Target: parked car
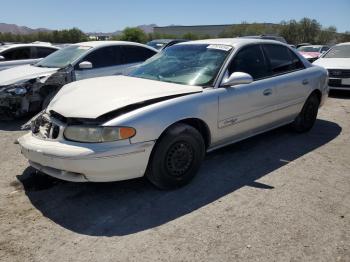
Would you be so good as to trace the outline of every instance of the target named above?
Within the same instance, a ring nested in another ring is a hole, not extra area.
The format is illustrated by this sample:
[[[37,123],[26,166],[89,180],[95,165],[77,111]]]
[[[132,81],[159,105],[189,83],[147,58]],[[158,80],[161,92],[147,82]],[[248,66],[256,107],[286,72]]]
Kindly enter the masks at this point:
[[[162,50],[171,46],[176,45],[174,44],[185,42],[189,40],[181,39],[156,39],[158,40],[153,40],[147,43],[147,45],[152,47],[158,50]]]
[[[278,41],[283,43],[287,43],[287,42],[284,37],[276,35],[258,35],[256,36],[243,36],[243,38],[260,39],[273,40]]]
[[[60,48],[53,46],[49,43],[33,43],[31,44],[6,44],[0,45],[0,70],[4,70],[16,66],[36,63],[41,59],[45,57],[58,50]]]
[[[297,50],[298,48],[304,46],[313,45],[310,43],[300,43],[296,45]]]
[[[329,50],[330,47],[325,45],[305,45],[307,46],[302,46],[297,49],[305,58],[311,62],[313,62],[319,58],[322,54]]]
[[[47,106],[47,105],[52,98],[63,85],[73,81],[89,78],[103,76],[119,74],[126,74],[133,68],[157,53],[157,50],[142,44],[118,41],[97,41],[74,44],[60,50],[50,55],[36,64],[21,66],[1,71],[0,74],[0,116],[10,118],[22,115],[31,112],[36,112]]]
[[[232,143],[289,123],[297,132],[306,132],[312,128],[316,119],[319,106],[323,104],[328,92],[327,71],[323,68],[312,65],[288,45],[275,41],[239,38],[194,41],[175,45],[166,49],[147,61],[127,76],[112,76],[85,80],[68,84],[61,89],[46,109],[32,121],[32,131],[18,140],[23,154],[28,159],[31,166],[47,174],[63,180],[84,182],[89,181],[100,182],[115,181],[145,176],[155,185],[160,188],[174,188],[188,183],[196,174],[202,163],[205,153]]]
[[[326,53],[313,63],[313,64],[324,67],[328,70],[329,76],[329,85],[330,89],[350,90],[350,42],[339,44],[333,47]]]

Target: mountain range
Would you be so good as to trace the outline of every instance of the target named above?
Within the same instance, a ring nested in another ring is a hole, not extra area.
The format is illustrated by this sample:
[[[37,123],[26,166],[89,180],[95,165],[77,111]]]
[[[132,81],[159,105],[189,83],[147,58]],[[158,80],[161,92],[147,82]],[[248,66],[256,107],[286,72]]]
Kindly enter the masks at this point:
[[[21,34],[25,35],[26,34],[30,34],[38,32],[45,32],[54,31],[46,28],[35,28],[37,29],[30,28],[26,26],[19,26],[15,24],[0,23],[0,33],[4,33]],[[146,33],[151,33],[153,32],[153,28],[157,26],[156,24],[151,24],[147,25],[142,25],[136,26],[145,32]],[[100,34],[107,35],[117,35],[121,34],[122,30],[118,30],[114,32],[105,33],[101,32],[89,32],[86,34],[91,35],[102,35]]]

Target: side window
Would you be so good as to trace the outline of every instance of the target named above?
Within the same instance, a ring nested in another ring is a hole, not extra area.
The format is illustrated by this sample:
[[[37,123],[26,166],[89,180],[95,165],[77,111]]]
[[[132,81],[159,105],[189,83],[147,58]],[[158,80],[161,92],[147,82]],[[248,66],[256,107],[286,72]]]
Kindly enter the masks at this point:
[[[44,58],[54,52],[57,51],[56,49],[44,47],[36,47],[36,54],[35,58]]]
[[[123,46],[123,62],[126,64],[141,62],[145,61],[146,60],[156,54],[156,52],[151,50],[150,49],[138,46]]]
[[[286,73],[304,68],[304,65],[296,55],[286,47],[281,45],[269,44],[265,44],[267,45],[263,45],[264,50],[266,54],[266,56],[270,63],[272,74],[275,75]]]
[[[261,49],[259,45],[252,46],[246,47],[239,51],[237,55],[235,55],[228,69],[230,76],[234,72],[242,72],[250,74],[254,80],[257,80],[269,76],[269,71]]]
[[[31,52],[30,47],[20,47],[18,48],[14,48],[4,52],[2,55],[4,56],[6,61],[17,60],[31,59]]]
[[[89,54],[84,58],[83,58],[81,62],[84,61],[92,62],[93,68],[99,68],[113,66],[120,65],[122,61],[121,60],[121,47],[117,46],[110,46],[108,47],[104,47],[96,50]]]

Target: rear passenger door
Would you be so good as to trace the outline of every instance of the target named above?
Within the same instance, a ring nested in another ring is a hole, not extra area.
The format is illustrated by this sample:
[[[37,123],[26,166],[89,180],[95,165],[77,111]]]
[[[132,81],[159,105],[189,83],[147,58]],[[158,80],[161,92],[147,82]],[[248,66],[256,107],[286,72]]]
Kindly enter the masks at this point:
[[[229,65],[226,73],[226,77],[235,72],[242,72],[250,74],[253,78],[253,82],[249,84],[245,84],[228,87],[219,87],[224,90],[219,96],[219,112],[218,131],[222,142],[241,139],[255,134],[270,127],[276,119],[271,117],[271,113],[274,109],[275,104],[274,83],[268,64],[264,56],[261,46],[257,44],[244,47],[237,51]]]
[[[273,85],[275,104],[275,117],[282,118],[288,120],[292,119],[300,111],[300,107],[305,101],[305,99],[310,91],[310,85],[308,76],[309,74],[301,60],[297,56],[297,55],[286,46],[275,44],[262,44],[265,56],[270,66],[271,76],[273,79]]]
[[[120,46],[107,46],[109,47],[104,47],[94,50],[83,58],[76,64],[75,68],[75,72],[76,80],[78,80],[96,77],[106,76],[118,74],[122,74],[123,70],[122,55],[122,50]],[[92,69],[80,69],[78,64],[85,61],[92,63]]]

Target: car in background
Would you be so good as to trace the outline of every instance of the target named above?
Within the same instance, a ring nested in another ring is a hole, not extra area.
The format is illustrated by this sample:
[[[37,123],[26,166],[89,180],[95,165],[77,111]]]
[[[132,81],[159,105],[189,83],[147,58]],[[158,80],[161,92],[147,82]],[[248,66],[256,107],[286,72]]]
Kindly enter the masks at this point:
[[[284,43],[288,43],[287,42],[284,37],[276,35],[258,35],[256,36],[242,36],[242,38],[260,39],[273,40]]]
[[[296,48],[298,48],[302,46],[313,45],[310,43],[300,43],[296,45]]]
[[[334,46],[317,60],[312,64],[324,67],[328,70],[329,78],[329,88],[331,89],[346,90],[350,90],[350,42],[342,43]]]
[[[39,111],[46,106],[52,98],[62,86],[70,82],[88,78],[120,74],[126,74],[138,65],[154,55],[158,52],[157,50],[145,45],[131,42],[115,41],[96,41],[92,42],[85,42],[70,45],[50,55],[33,65],[18,66],[7,70],[0,71],[0,114],[1,118],[11,118],[20,116],[29,113]]]
[[[311,62],[313,62],[318,59],[321,55],[330,49],[330,47],[325,45],[304,45],[306,46],[302,46],[297,49],[305,58]]]
[[[177,44],[164,50],[145,62],[127,76],[113,76],[90,79],[71,83],[62,88],[44,111],[32,120],[32,131],[18,140],[23,154],[34,168],[59,179],[78,182],[103,182],[123,180],[145,176],[157,187],[166,189],[179,187],[189,182],[195,175],[201,166],[205,153],[277,127],[289,124],[298,132],[307,132],[312,128],[316,120],[318,110],[328,95],[327,71],[308,62],[294,49],[285,44],[276,41],[255,39],[235,38],[233,39],[216,39],[195,41]]]
[[[54,46],[48,43],[37,42],[39,43],[23,44],[6,44],[0,45],[0,70],[4,70],[12,67],[21,65],[32,64],[37,62],[41,59],[45,57],[58,50],[59,50],[59,47]]]
[[[189,40],[181,39],[156,39],[158,40],[153,40],[147,43],[147,45],[152,47],[158,50],[162,50],[171,46],[176,45],[174,44],[185,42]]]

